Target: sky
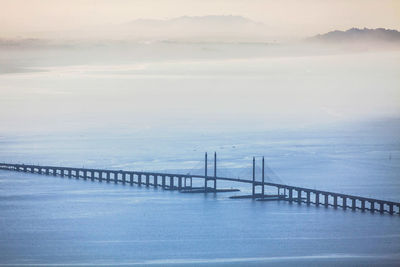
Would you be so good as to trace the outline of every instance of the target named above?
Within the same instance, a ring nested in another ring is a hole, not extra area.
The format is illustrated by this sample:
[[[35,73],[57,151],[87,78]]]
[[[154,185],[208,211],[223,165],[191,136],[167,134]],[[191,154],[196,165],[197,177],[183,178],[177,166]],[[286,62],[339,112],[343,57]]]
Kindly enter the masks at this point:
[[[400,30],[400,1],[396,0],[285,0],[278,1],[272,0],[137,0],[71,0],[67,1],[59,0],[0,0],[0,38],[21,37],[28,36],[32,32],[63,31],[73,31],[88,27],[108,25],[116,25],[141,18],[166,19],[182,16],[227,15],[239,15],[265,24],[270,32],[271,36],[284,36],[303,37],[338,29],[343,30],[353,27],[364,27],[373,28],[382,27]]]

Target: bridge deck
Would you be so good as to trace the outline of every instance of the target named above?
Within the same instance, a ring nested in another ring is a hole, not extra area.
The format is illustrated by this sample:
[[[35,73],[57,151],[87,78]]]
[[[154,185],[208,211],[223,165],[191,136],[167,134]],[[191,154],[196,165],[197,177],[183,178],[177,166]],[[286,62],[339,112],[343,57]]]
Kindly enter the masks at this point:
[[[275,200],[284,200],[290,202],[313,204],[317,206],[322,205],[326,207],[330,207],[366,211],[394,214],[400,214],[400,203],[396,202],[352,195],[307,188],[276,183],[255,181],[237,178],[221,177],[212,177],[199,175],[164,173],[158,172],[130,171],[103,169],[81,168],[54,166],[28,165],[22,164],[0,163],[0,169],[6,170],[19,171],[42,174],[63,176],[103,181],[119,183],[118,182],[135,184],[149,186],[161,187],[168,190],[178,190],[186,192],[189,190],[201,190],[198,188],[192,188],[192,178],[227,181],[252,184],[253,189],[258,186],[262,187],[266,186],[277,187],[279,196]],[[252,195],[235,198],[252,198],[264,200],[269,196],[256,193]],[[222,192],[226,190],[208,188],[205,191],[203,187],[203,192]],[[283,196],[279,193],[281,189],[285,190]],[[190,185],[186,184],[189,179]],[[152,181],[149,180],[152,176]]]

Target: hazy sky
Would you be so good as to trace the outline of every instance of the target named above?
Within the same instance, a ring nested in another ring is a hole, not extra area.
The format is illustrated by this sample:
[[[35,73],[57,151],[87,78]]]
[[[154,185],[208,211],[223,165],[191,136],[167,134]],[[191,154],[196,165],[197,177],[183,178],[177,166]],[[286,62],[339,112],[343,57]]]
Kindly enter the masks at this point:
[[[55,31],[74,30],[84,27],[124,23],[139,18],[149,18],[164,19],[182,16],[225,15],[240,15],[266,24],[269,28],[272,35],[305,36],[321,33],[336,29],[345,29],[353,27],[367,27],[371,28],[382,27],[396,29],[400,29],[400,0],[283,0],[279,1],[273,0],[130,0],[18,0],[0,0],[0,37],[24,36],[23,32],[42,31]]]

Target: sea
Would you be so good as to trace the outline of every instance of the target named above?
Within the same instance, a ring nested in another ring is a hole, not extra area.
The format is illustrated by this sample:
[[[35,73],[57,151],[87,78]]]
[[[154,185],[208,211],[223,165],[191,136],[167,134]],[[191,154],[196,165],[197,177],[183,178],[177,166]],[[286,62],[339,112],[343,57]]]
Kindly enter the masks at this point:
[[[156,51],[170,51],[151,57],[155,44],[143,44],[133,53],[101,47],[76,51],[72,49],[1,51],[0,60],[4,67],[0,76],[0,162],[126,170],[158,171],[188,174],[204,174],[204,156],[207,151],[209,173],[213,172],[213,156],[217,153],[217,176],[251,179],[253,156],[256,161],[256,178],[261,178],[261,159],[265,157],[267,181],[400,202],[400,53],[391,51],[349,53],[330,51],[314,55],[271,55],[259,56],[263,48],[248,44],[233,51],[253,50],[254,54],[237,57],[225,55],[226,45],[158,44]],[[218,188],[236,188],[241,192],[186,194],[151,187],[73,179],[0,170],[0,266],[86,266],[339,266],[400,266],[400,216],[294,204],[283,201],[262,202],[249,199],[230,199],[234,195],[251,194],[251,185],[231,182],[218,182]],[[276,189],[266,187],[267,192],[276,193]]]

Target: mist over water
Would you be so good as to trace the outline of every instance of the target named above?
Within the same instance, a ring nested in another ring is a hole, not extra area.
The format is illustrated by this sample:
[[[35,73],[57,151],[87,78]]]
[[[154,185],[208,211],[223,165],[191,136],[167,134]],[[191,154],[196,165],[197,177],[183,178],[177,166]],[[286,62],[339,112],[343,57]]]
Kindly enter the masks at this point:
[[[13,49],[1,52],[0,97],[0,161],[69,166],[190,173],[202,172],[204,152],[218,152],[218,173],[222,176],[250,178],[251,156],[257,156],[257,165],[261,164],[260,157],[265,156],[268,167],[275,172],[268,179],[294,185],[391,200],[400,202],[400,87],[400,53],[395,50],[350,53],[329,48],[311,51],[301,47],[272,46],[257,44],[199,44],[144,43],[133,46],[41,49]],[[31,264],[158,264],[263,265],[267,264],[298,265],[343,263],[349,265],[397,265],[400,260],[400,220],[393,216],[293,205],[283,202],[259,202],[229,199],[230,194],[182,194],[160,190],[1,171],[0,176],[0,263]],[[239,194],[249,193],[251,188],[244,185],[220,183],[217,187],[242,189]]]
[[[187,130],[205,131],[226,129],[245,130],[305,127],[310,125],[393,117],[398,117],[400,98],[398,87],[400,54],[396,51],[361,53],[349,53],[319,50],[312,55],[307,50],[296,51],[296,46],[290,48],[240,44],[213,45],[201,44],[138,44],[129,49],[120,47],[112,48],[40,50],[14,50],[1,56],[5,70],[0,79],[2,114],[2,132],[27,132],[60,131],[79,132],[88,129],[127,131],[139,131],[145,128],[163,127],[164,131]]]

